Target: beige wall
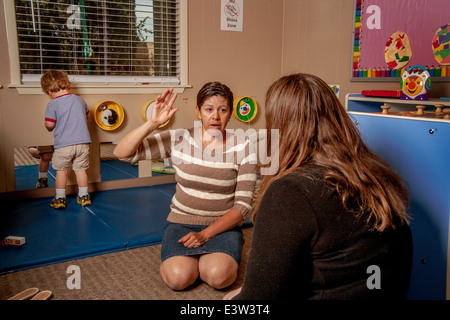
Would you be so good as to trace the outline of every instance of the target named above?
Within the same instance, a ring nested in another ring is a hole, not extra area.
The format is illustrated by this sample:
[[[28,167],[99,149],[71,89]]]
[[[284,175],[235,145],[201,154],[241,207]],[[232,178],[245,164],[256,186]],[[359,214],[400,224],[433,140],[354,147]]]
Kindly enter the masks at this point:
[[[189,16],[189,85],[193,86],[178,97],[177,105],[180,109],[166,128],[192,127],[196,118],[194,110],[197,92],[204,83],[215,80],[223,82],[230,86],[236,96],[251,95],[261,106],[265,91],[269,84],[279,76],[281,68],[282,1],[260,0],[245,0],[245,17],[244,32],[220,31],[220,0],[190,0],[188,8]],[[14,177],[13,148],[17,146],[52,144],[53,140],[52,133],[47,132],[44,126],[44,111],[49,98],[43,94],[35,95],[19,95],[16,89],[8,87],[10,80],[3,2],[12,0],[0,0],[0,71],[0,84],[4,86],[0,91],[0,128],[1,132],[0,143],[0,192],[15,190]],[[98,157],[99,142],[117,141],[128,132],[142,123],[141,109],[146,101],[156,98],[157,94],[121,94],[119,95],[82,95],[92,111],[99,102],[105,100],[114,100],[121,104],[125,112],[125,121],[119,129],[112,131],[104,131],[95,124],[93,118],[89,119],[89,126],[92,139],[91,158],[91,167],[88,172],[91,189],[101,189],[103,184],[114,187],[137,185],[127,180],[116,183],[100,183],[100,167]],[[244,124],[232,118],[228,128],[264,128],[264,113],[260,112],[251,124]],[[46,195],[51,191],[34,190],[30,192]]]
[[[264,95],[269,85],[282,75],[297,72],[306,72],[316,74],[331,84],[339,84],[341,88],[340,97],[342,103],[347,93],[360,91],[364,89],[398,89],[398,83],[365,83],[349,82],[350,66],[353,0],[244,0],[244,32],[220,31],[220,0],[189,0],[188,10],[189,30],[189,83],[192,87],[179,96],[177,106],[181,109],[166,128],[192,127],[196,118],[194,112],[196,93],[205,82],[216,80],[229,84],[236,97],[245,95],[253,97],[259,103],[259,112],[257,118],[249,124],[244,124],[232,118],[228,128],[264,128]],[[12,0],[0,0],[0,85],[4,85],[0,92],[0,193],[15,190],[14,179],[13,148],[17,146],[48,144],[53,142],[52,134],[47,132],[43,124],[43,114],[49,98],[44,95],[19,95],[16,89],[8,87],[10,80],[3,2]],[[91,111],[99,102],[107,99],[119,102],[124,109],[126,117],[123,125],[115,131],[102,131],[90,118],[89,127],[93,142],[89,175],[92,188],[97,189],[133,186],[137,184],[128,180],[115,183],[101,183],[98,156],[99,142],[117,141],[128,132],[142,123],[141,108],[147,100],[155,98],[155,94],[136,94],[102,95],[82,95],[88,104]],[[450,95],[448,84],[433,84],[432,96]]]

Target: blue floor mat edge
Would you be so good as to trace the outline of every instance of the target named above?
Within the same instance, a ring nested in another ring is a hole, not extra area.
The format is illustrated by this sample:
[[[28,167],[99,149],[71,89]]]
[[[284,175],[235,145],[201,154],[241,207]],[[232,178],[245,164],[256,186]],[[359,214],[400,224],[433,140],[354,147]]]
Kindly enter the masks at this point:
[[[26,200],[16,203],[6,203],[6,212],[0,213],[0,240],[7,236],[14,235],[26,237],[27,243],[21,247],[0,247],[0,274],[8,273],[87,257],[161,243],[162,234],[167,216],[170,209],[171,198],[175,191],[175,184],[105,191],[90,194],[93,200],[92,205],[84,208],[77,204],[75,198],[69,196],[67,208],[60,211],[49,207],[50,198]]]

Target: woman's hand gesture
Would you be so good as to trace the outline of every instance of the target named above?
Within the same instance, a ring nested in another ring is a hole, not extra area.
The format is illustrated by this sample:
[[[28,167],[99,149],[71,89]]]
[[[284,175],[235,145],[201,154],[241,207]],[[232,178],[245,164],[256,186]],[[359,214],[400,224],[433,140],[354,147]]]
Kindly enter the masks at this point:
[[[159,126],[165,124],[172,117],[175,112],[179,110],[178,108],[172,108],[175,101],[177,97],[177,93],[173,93],[173,88],[165,89],[164,93],[160,95],[156,98],[154,106],[152,110],[151,118],[149,120],[155,123]]]

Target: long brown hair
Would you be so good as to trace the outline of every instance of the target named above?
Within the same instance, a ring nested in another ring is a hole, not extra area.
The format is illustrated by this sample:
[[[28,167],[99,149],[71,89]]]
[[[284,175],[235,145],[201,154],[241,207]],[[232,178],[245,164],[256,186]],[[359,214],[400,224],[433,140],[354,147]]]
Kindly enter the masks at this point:
[[[379,157],[366,146],[344,108],[330,87],[318,77],[307,74],[296,74],[283,77],[271,85],[267,92],[265,107],[266,126],[269,132],[273,129],[279,129],[279,169],[276,174],[263,176],[255,210],[256,214],[264,194],[270,184],[274,181],[306,165],[314,164],[325,167],[325,182],[336,189],[341,198],[343,205],[357,215],[366,217],[367,223],[375,229],[382,231],[390,227],[394,228],[409,221],[406,211],[408,195],[400,177]],[[272,143],[268,135],[268,150]]]

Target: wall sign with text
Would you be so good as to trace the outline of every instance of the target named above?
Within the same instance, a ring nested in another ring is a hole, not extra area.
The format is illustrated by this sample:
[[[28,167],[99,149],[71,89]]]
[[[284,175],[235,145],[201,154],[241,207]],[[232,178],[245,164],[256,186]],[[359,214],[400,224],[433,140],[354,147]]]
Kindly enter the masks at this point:
[[[242,32],[243,28],[244,0],[221,0],[221,30],[226,31],[235,31]]]

